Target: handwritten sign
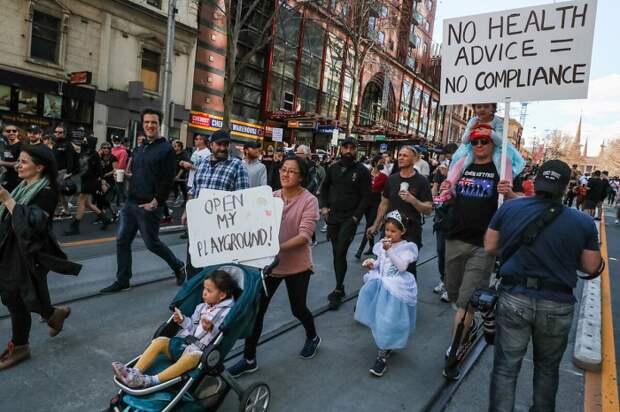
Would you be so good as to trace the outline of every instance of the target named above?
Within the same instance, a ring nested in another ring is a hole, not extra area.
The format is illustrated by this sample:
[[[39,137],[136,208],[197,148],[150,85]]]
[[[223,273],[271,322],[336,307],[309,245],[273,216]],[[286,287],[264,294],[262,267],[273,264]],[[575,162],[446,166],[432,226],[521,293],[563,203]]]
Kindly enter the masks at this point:
[[[587,97],[591,60],[593,36],[597,4],[596,0],[579,0],[444,20],[443,33],[441,76],[441,104],[464,104],[494,102],[508,100],[518,101],[574,99]]]
[[[197,267],[233,262],[243,262],[275,257],[279,251],[279,230],[283,207],[282,199],[274,198],[270,187],[262,186],[254,188],[232,192],[203,189],[197,199],[190,200],[187,204],[189,250],[193,264]]]

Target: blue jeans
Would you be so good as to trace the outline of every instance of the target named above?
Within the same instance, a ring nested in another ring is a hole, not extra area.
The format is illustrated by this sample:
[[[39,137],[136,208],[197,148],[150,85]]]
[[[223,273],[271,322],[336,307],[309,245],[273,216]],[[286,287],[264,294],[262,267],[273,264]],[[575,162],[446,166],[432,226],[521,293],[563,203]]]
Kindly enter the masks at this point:
[[[513,294],[504,290],[500,294],[497,306],[494,362],[491,378],[489,411],[498,412],[512,412],[515,404],[515,388],[523,357],[526,353],[531,338],[533,342],[534,372],[533,383],[533,405],[530,412],[555,412],[555,400],[558,386],[560,361],[566,348],[573,317],[574,303],[563,303],[547,300],[534,299],[522,294]]]
[[[135,201],[129,200],[125,204],[121,210],[120,220],[120,224],[117,231],[117,262],[118,266],[117,275],[117,281],[126,286],[132,276],[132,258],[131,245],[138,231],[139,230],[148,250],[165,260],[170,267],[175,272],[183,267],[183,262],[176,258],[172,251],[164,244],[159,240],[159,234],[160,222],[163,208],[160,206],[157,210],[149,212],[137,205]]]

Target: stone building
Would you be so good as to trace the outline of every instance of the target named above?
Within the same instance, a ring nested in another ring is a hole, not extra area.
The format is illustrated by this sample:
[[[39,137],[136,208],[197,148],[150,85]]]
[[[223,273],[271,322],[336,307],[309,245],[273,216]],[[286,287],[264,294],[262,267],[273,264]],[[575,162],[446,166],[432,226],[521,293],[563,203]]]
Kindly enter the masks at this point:
[[[139,131],[139,112],[146,107],[162,108],[160,100],[163,88],[163,70],[168,0],[162,0],[18,0],[0,0],[0,25],[4,28],[0,40],[0,120],[23,126],[37,124],[45,128],[50,128],[61,122],[67,124],[74,135],[93,132],[100,141],[115,135],[134,137]],[[175,105],[171,136],[181,136],[186,133],[190,107],[198,23],[197,18],[198,0],[177,0],[175,53],[173,61],[172,100]]]

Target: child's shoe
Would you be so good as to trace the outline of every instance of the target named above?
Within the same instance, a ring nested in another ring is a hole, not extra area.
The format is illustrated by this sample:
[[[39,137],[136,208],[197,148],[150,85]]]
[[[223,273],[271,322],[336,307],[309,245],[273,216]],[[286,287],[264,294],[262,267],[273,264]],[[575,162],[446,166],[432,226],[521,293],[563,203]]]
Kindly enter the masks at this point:
[[[127,377],[130,373],[136,374],[140,374],[141,373],[138,369],[125,366],[123,363],[119,362],[113,362],[112,367],[114,374],[117,378],[123,382],[124,382]]]

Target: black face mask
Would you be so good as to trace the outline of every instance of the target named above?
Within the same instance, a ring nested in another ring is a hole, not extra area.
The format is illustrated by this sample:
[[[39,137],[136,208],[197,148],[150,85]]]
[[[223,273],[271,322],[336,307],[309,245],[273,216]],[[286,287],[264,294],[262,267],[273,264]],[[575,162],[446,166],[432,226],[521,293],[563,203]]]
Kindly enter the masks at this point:
[[[345,164],[349,165],[354,163],[355,159],[354,155],[350,153],[345,153],[343,154],[342,155],[342,162]]]

